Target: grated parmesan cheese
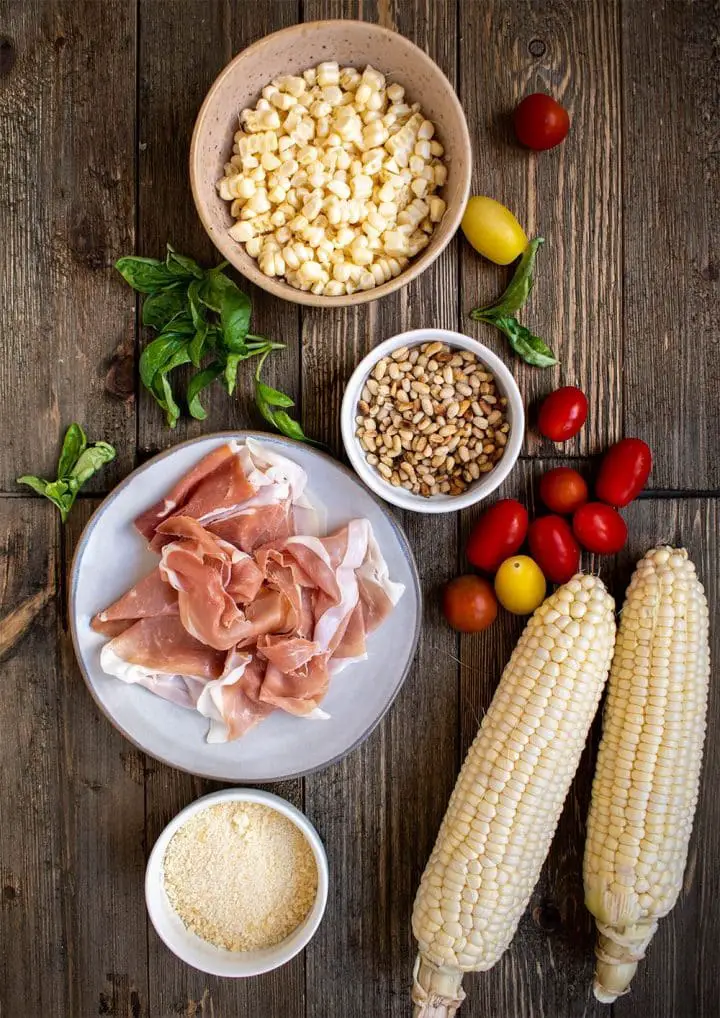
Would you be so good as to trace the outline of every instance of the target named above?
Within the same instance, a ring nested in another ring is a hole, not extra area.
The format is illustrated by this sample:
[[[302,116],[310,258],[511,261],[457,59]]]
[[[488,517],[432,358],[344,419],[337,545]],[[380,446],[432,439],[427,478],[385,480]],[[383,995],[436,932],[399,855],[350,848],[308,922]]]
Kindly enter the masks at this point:
[[[301,830],[289,818],[269,807],[257,803],[238,802],[213,805],[194,815],[175,833],[168,846],[163,863],[165,888],[171,904],[186,927],[204,940],[231,951],[246,951],[271,947],[285,939],[307,916],[316,898],[318,882],[317,868],[312,849]]]

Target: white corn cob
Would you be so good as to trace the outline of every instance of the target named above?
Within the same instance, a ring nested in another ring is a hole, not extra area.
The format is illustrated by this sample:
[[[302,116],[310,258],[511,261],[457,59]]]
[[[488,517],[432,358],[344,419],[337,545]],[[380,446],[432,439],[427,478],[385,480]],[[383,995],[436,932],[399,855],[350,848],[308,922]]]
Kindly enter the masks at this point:
[[[663,547],[652,550],[637,564],[624,604],[612,666],[589,816],[584,862],[585,902],[596,919],[598,938],[594,993],[599,1001],[611,1002],[626,991],[660,919],[672,909],[681,889],[699,786],[709,675],[708,611],[703,589],[685,550]]]
[[[490,969],[508,947],[540,874],[607,677],[615,637],[614,602],[597,576],[578,575],[545,600],[529,621],[505,669],[492,702],[463,765],[415,900],[412,924],[419,951],[415,967],[413,994],[416,1018],[452,1018],[465,996],[461,987],[464,972]]]

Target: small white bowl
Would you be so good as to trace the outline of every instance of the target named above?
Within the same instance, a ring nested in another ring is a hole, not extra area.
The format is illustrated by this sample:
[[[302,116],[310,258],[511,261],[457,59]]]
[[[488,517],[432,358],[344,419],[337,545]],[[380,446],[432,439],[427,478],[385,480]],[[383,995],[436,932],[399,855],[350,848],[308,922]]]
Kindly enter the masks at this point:
[[[346,387],[341,410],[341,429],[344,446],[353,467],[365,484],[384,500],[406,510],[433,514],[457,511],[480,502],[492,493],[510,473],[518,458],[523,442],[525,417],[521,394],[513,376],[502,360],[487,347],[466,335],[443,329],[425,328],[406,332],[393,337],[378,345],[357,366]],[[495,467],[472,484],[461,495],[434,495],[426,498],[390,484],[369,464],[355,434],[356,428],[357,405],[364,385],[377,362],[403,346],[411,347],[434,341],[442,341],[451,347],[473,352],[483,364],[492,371],[499,390],[508,400],[506,412],[510,430],[510,437],[503,456]]]
[[[317,832],[306,816],[282,798],[262,790],[237,788],[223,790],[200,798],[181,811],[165,828],[157,840],[148,860],[145,883],[146,904],[150,918],[159,937],[176,956],[192,967],[213,975],[238,978],[258,975],[280,967],[300,952],[314,935],[323,917],[327,900],[329,876],[326,852]],[[317,867],[318,885],[315,902],[307,917],[285,940],[270,948],[241,952],[232,952],[215,946],[201,939],[186,927],[170,903],[165,889],[162,865],[165,853],[174,834],[195,814],[209,807],[224,802],[251,802],[267,806],[286,816],[301,830],[312,849]]]

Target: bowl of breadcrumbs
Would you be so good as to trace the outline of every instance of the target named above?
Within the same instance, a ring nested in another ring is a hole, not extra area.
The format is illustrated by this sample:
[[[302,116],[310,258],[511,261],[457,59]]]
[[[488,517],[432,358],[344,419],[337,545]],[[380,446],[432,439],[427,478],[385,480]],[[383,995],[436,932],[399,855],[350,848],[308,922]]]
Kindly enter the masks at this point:
[[[229,789],[200,798],[176,816],[158,838],[148,861],[145,890],[148,912],[158,935],[180,959],[203,972],[230,977],[249,977],[277,968],[302,950],[317,930],[325,909],[328,887],[327,857],[318,833],[306,817],[289,803],[273,794],[251,789]]]

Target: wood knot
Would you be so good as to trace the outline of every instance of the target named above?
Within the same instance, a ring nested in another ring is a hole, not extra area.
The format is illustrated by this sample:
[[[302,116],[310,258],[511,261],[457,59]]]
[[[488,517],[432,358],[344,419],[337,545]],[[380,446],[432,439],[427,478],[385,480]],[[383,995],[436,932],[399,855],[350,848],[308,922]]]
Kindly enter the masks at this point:
[[[16,52],[14,44],[12,40],[5,36],[0,36],[0,76],[4,76],[10,73],[16,61]]]
[[[540,39],[537,38],[530,41],[528,48],[530,53],[534,57],[539,58],[545,55],[547,47],[545,43]]]
[[[558,908],[551,903],[545,903],[533,909],[533,918],[538,927],[545,932],[550,934],[558,932],[562,927],[562,917]]]

